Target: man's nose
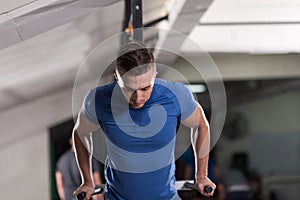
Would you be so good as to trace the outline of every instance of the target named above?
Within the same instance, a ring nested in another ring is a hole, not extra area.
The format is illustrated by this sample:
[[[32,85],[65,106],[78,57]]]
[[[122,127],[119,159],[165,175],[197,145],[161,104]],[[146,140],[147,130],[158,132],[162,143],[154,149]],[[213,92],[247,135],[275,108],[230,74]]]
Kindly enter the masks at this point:
[[[138,101],[139,100],[141,99],[142,95],[142,91],[140,90],[135,90],[133,94],[134,99]]]

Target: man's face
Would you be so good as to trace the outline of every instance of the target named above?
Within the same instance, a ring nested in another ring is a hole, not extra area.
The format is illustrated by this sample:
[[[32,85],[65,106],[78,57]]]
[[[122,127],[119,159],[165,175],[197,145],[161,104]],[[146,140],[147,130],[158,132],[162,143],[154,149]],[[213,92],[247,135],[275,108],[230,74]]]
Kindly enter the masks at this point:
[[[151,68],[146,72],[144,74],[138,75],[131,75],[130,73],[120,74],[116,69],[116,75],[119,86],[120,86],[125,97],[128,101],[131,107],[135,108],[136,109],[142,108],[146,102],[150,98],[153,88],[154,80],[156,76],[156,70]]]

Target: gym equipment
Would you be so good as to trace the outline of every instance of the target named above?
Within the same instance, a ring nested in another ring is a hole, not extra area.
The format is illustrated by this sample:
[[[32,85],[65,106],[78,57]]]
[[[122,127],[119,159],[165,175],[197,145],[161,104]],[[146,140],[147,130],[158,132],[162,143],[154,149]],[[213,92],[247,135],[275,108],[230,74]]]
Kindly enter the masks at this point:
[[[195,184],[193,180],[190,180],[186,181],[176,181],[176,186],[177,190],[198,190],[196,185]],[[92,195],[92,196],[97,194],[104,193],[105,187],[105,185],[98,185],[100,186],[96,186],[93,194]],[[84,199],[86,194],[84,192],[79,194],[78,193],[77,198],[78,200],[82,200]],[[209,186],[205,186],[204,189],[205,192],[208,193],[212,192],[213,189]],[[92,200],[92,198],[89,199]]]
[[[93,193],[92,196],[98,194],[104,193],[105,187],[105,185],[97,185],[95,188]],[[77,199],[79,200],[83,200],[85,198],[86,194],[87,193],[81,192],[83,193],[80,193],[77,195]],[[89,199],[92,200],[92,198]]]

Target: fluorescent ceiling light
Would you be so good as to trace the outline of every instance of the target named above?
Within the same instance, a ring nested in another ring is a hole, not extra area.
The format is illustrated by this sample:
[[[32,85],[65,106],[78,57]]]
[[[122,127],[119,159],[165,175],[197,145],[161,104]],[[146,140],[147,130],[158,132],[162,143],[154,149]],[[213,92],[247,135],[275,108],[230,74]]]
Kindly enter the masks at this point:
[[[191,85],[186,85],[186,87],[190,89],[193,93],[204,93],[206,90],[206,86],[203,84],[189,84]]]

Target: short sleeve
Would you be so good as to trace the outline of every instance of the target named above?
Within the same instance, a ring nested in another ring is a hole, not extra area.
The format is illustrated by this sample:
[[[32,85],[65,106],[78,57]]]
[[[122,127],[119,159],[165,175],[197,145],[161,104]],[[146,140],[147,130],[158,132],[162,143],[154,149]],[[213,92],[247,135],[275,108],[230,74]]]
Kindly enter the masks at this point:
[[[99,124],[98,121],[95,109],[95,100],[96,88],[92,89],[86,94],[86,95],[83,102],[82,109],[83,110],[81,110],[84,116],[91,122],[95,124]]]
[[[179,83],[176,83],[176,95],[177,99],[179,102],[181,118],[181,120],[184,120],[188,118],[194,111],[196,107],[196,102],[193,96],[191,91],[183,84]]]
[[[62,154],[59,158],[56,164],[56,172],[59,172],[63,173],[65,168],[64,162],[65,158],[64,155],[66,154]]]

